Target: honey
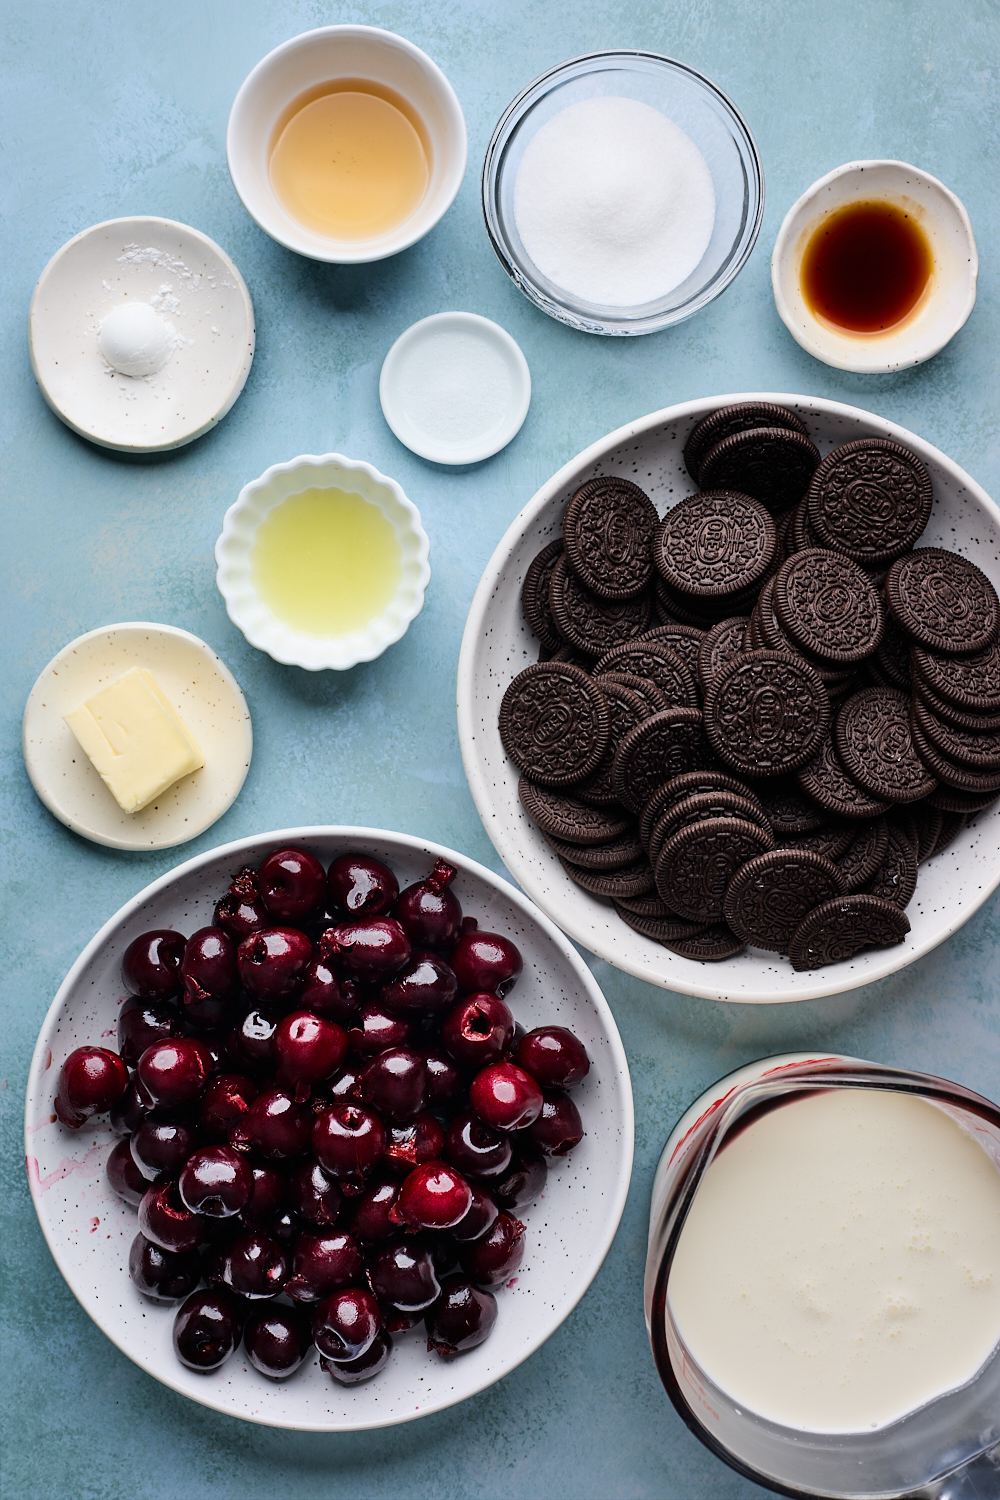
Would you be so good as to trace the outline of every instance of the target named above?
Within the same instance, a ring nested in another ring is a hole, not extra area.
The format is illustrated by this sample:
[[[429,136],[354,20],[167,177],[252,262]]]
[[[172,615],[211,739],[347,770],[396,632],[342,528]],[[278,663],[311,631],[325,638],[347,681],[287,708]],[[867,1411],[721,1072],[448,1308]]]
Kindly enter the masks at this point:
[[[326,638],[342,636],[362,629],[385,609],[397,591],[402,572],[402,554],[394,526],[380,509],[362,496],[335,488],[311,488],[289,497],[269,511],[257,528],[250,556],[251,579],[260,599],[280,621],[305,634]]]
[[[408,219],[424,199],[430,178],[430,147],[422,122],[402,96],[369,80],[343,79],[321,85],[299,96],[284,112],[275,129],[268,170],[274,193],[288,213],[306,228],[326,238],[361,241],[387,235]]]
[[[904,321],[917,308],[930,282],[934,266],[930,245],[924,230],[904,207],[885,200],[852,202],[828,215],[811,235],[804,254],[800,273],[803,297],[811,313],[829,326],[844,332],[869,335],[886,332]]]

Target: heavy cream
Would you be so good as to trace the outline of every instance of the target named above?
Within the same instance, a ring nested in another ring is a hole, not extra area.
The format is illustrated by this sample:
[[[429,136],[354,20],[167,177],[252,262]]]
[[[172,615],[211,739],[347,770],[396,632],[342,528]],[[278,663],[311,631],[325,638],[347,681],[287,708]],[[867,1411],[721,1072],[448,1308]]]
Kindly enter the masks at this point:
[[[844,1088],[793,1099],[752,1122],[724,1146],[705,1174],[684,1225],[669,1276],[667,1295],[675,1327],[691,1355],[714,1383],[741,1407],[789,1427],[825,1433],[858,1432],[883,1426],[972,1379],[1000,1342],[1000,1172],[980,1144],[943,1111],[925,1100],[890,1091]]]

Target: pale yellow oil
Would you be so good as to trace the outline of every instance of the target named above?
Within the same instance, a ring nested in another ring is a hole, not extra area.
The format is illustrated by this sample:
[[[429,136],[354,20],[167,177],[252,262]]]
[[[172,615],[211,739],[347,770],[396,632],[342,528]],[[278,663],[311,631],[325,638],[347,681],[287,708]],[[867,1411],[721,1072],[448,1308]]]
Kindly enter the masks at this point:
[[[393,91],[366,80],[346,79],[317,86],[299,97],[286,109],[275,131],[269,165],[272,188],[287,212],[305,227],[325,237],[346,240],[372,239],[397,229],[416,209],[425,195],[430,178],[429,145],[423,125],[405,100]]]
[[[345,635],[362,628],[383,611],[396,592],[402,572],[401,550],[394,527],[378,507],[357,494],[334,488],[312,488],[291,496],[272,509],[257,528],[250,556],[252,582],[259,596],[277,618],[301,633],[327,638]]]

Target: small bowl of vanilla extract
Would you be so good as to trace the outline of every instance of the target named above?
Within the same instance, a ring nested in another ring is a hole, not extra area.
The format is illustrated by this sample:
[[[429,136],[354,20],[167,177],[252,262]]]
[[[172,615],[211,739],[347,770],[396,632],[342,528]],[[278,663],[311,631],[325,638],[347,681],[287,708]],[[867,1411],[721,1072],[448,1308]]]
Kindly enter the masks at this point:
[[[975,306],[978,259],[971,223],[962,202],[942,182],[908,164],[888,159],[845,163],[812,185],[788,211],[778,235],[770,263],[776,310],[795,339],[806,351],[830,366],[860,373],[889,373],[929,360],[963,327]]]

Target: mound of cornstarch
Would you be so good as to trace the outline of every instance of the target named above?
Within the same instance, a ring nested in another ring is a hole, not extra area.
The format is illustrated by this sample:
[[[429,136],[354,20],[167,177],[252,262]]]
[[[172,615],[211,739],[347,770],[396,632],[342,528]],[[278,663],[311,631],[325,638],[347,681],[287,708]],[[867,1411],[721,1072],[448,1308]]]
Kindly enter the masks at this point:
[[[514,216],[523,246],[541,274],[579,300],[621,309],[657,301],[685,281],[700,263],[711,238],[715,215],[715,193],[709,166],[692,140],[671,120],[647,104],[629,98],[608,96],[583,100],[561,111],[541,127],[525,150],[514,184]]]

